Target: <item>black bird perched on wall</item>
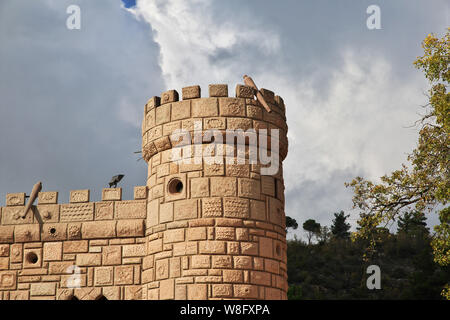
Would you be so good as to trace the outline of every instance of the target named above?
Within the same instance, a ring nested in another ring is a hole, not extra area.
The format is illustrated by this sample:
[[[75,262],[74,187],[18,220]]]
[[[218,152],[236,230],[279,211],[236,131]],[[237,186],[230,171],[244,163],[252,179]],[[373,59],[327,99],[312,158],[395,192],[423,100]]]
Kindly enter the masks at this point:
[[[109,181],[109,185],[110,189],[112,187],[117,188],[117,184],[121,181],[124,176],[123,174],[120,174],[112,177],[110,183]]]

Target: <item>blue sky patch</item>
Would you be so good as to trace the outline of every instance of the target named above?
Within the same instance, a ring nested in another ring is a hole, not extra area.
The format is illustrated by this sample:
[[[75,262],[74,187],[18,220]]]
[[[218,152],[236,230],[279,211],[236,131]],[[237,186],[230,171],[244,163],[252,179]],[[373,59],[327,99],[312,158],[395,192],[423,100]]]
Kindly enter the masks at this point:
[[[122,1],[124,4],[126,8],[130,8],[136,6],[136,0],[122,0]]]

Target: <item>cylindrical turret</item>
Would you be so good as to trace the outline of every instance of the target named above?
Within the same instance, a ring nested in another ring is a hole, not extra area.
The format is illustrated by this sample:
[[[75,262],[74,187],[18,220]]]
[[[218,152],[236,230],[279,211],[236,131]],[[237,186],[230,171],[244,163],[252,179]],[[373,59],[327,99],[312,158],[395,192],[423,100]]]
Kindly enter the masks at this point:
[[[282,163],[287,153],[287,127],[283,100],[267,89],[260,90],[272,112],[268,113],[254,97],[255,92],[252,87],[240,85],[236,86],[236,97],[228,97],[228,85],[209,85],[209,98],[201,98],[199,85],[183,88],[181,102],[175,90],[165,92],[159,97],[152,97],[145,106],[145,115],[142,126],[143,142],[143,157],[148,163],[148,196],[146,234],[148,243],[147,254],[143,262],[142,280],[149,299],[287,299],[286,241]]]

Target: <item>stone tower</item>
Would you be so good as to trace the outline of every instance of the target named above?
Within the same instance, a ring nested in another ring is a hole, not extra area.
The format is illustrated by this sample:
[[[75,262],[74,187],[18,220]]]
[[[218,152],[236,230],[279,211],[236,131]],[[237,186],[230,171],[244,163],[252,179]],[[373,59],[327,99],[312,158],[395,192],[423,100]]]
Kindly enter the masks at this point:
[[[236,86],[236,97],[228,97],[228,85],[209,85],[209,97],[202,99],[200,86],[191,86],[182,89],[182,101],[176,90],[171,90],[149,100],[145,108],[145,116],[142,124],[143,146],[143,157],[148,164],[147,186],[148,190],[146,232],[148,239],[147,274],[148,299],[218,299],[222,298],[245,299],[287,299],[286,241],[284,203],[284,187],[281,163],[287,155],[287,127],[283,100],[271,91],[264,89],[260,90],[272,110],[269,114],[254,97],[255,92],[252,87],[240,85]],[[269,152],[277,169],[267,175],[267,163],[262,164],[259,157],[250,162],[251,146],[261,148],[262,142],[269,146],[279,143],[279,149]],[[273,137],[275,130],[278,135]]]
[[[284,189],[281,163],[287,152],[287,129],[283,100],[268,90],[260,90],[272,112],[266,111],[254,97],[254,90],[250,87],[237,85],[235,97],[228,97],[227,85],[209,85],[209,98],[201,98],[199,86],[183,88],[181,102],[175,90],[164,92],[161,97],[154,97],[146,104],[142,130],[143,144],[143,157],[148,163],[147,185],[134,187],[134,200],[122,200],[122,188],[104,188],[100,202],[90,202],[90,190],[74,190],[70,192],[70,204],[58,204],[58,191],[39,191],[37,205],[22,219],[25,209],[25,192],[6,194],[6,207],[0,207],[0,300],[93,300],[100,299],[119,300],[164,299],[286,299],[287,285],[285,216],[284,211]],[[193,135],[193,142],[184,138]]]

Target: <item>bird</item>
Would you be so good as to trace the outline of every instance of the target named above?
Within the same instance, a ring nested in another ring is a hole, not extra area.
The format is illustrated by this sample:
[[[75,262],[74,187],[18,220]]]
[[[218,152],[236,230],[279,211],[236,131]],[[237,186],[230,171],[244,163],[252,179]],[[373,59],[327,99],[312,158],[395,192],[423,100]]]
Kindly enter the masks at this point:
[[[109,183],[109,187],[112,188],[112,187],[117,188],[117,184],[121,181],[124,176],[123,174],[120,174],[112,177],[110,182]]]

